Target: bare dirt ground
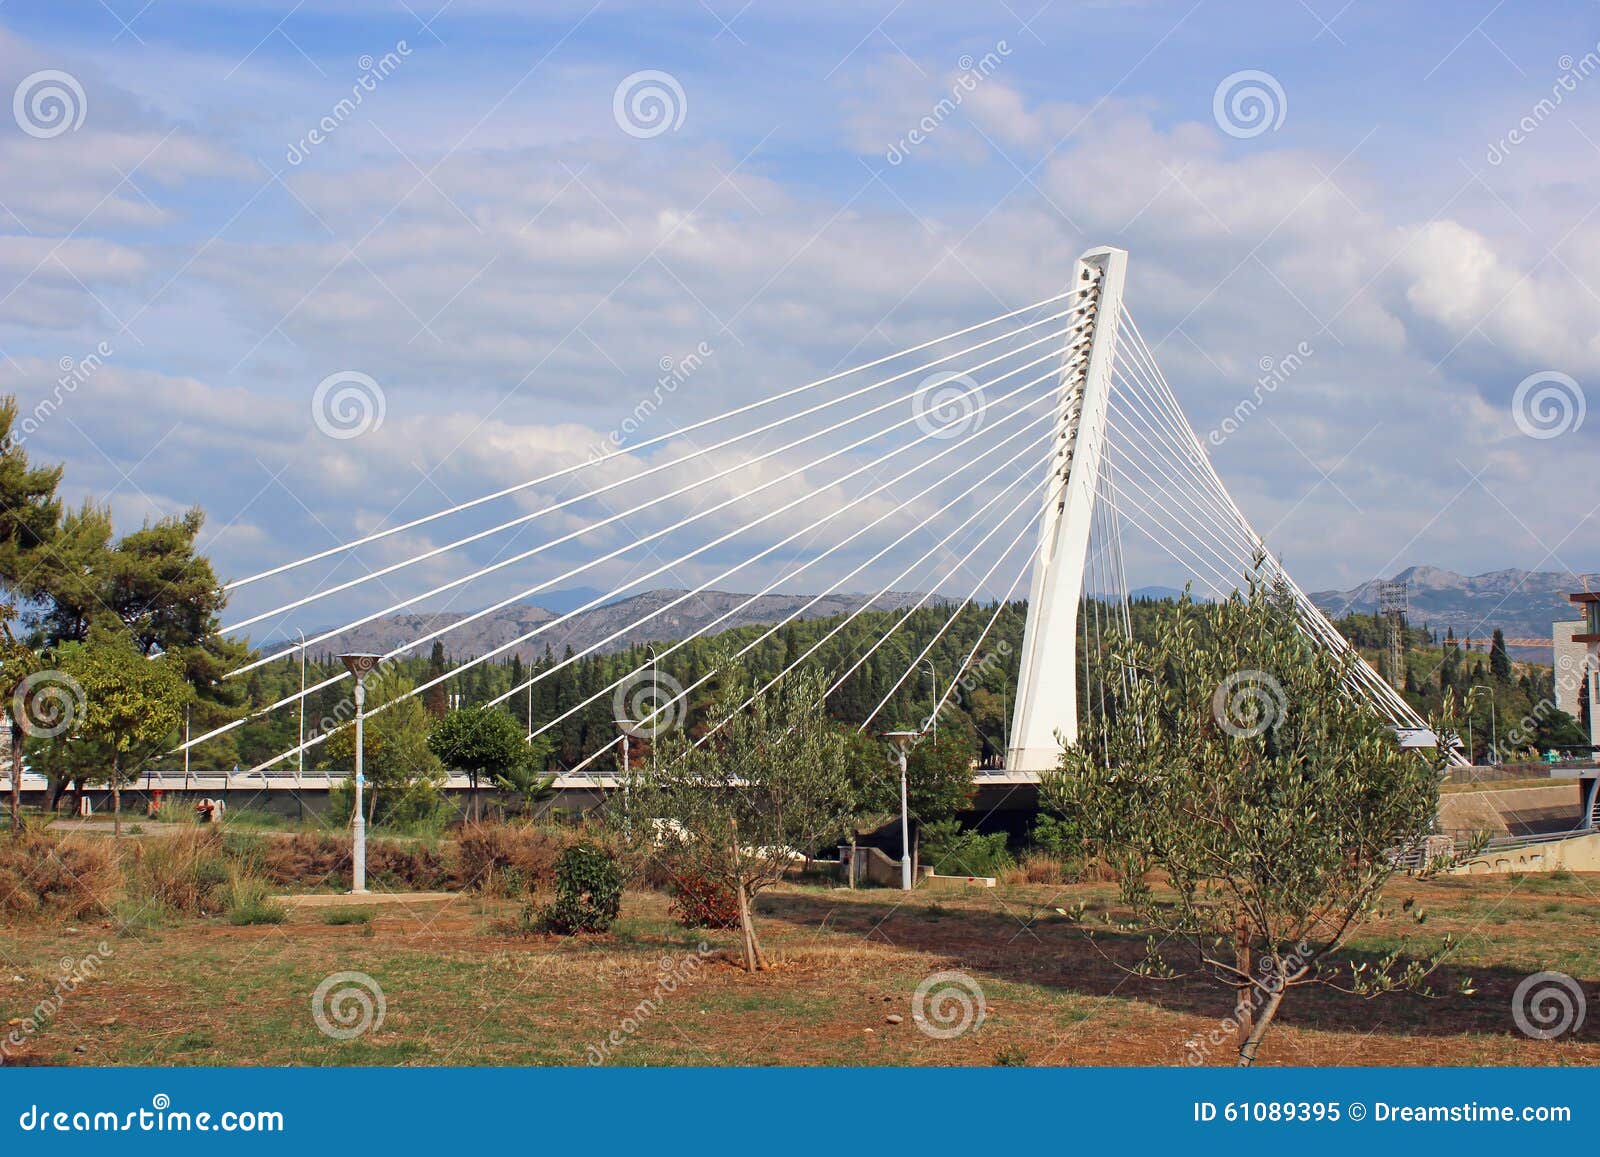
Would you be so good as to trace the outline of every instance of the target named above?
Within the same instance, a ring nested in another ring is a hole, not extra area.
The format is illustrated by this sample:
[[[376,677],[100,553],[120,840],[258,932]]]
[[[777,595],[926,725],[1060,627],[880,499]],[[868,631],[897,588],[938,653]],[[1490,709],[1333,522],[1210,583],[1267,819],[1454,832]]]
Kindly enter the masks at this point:
[[[518,905],[468,896],[399,897],[371,904],[368,924],[330,925],[327,907],[296,903],[281,925],[235,927],[219,920],[182,920],[120,937],[109,923],[8,927],[0,937],[0,1022],[20,1043],[6,1046],[9,1061],[36,1064],[621,1064],[1168,1065],[1232,1063],[1221,1029],[1232,998],[1204,982],[1138,980],[1126,970],[1143,954],[1143,938],[1086,930],[1057,911],[1083,901],[1102,911],[1112,904],[1108,886],[1084,884],[935,893],[788,887],[762,898],[761,930],[778,968],[752,977],[737,966],[737,933],[688,931],[671,922],[662,895],[631,891],[612,933],[573,940],[506,933]],[[1554,1041],[1531,1040],[1517,1030],[1511,1012],[1513,990],[1529,973],[1559,969],[1594,991],[1600,974],[1600,876],[1526,876],[1395,883],[1392,900],[1410,897],[1429,914],[1425,923],[1397,914],[1371,925],[1351,955],[1370,959],[1398,946],[1420,953],[1453,933],[1461,945],[1435,980],[1436,998],[1396,994],[1369,1000],[1318,989],[1293,992],[1260,1057],[1264,1065],[1600,1064],[1600,1017]],[[313,995],[326,977],[361,972],[383,991],[365,1030],[347,1040],[327,1035],[313,1014]],[[945,1007],[954,1033],[922,1031],[913,1013],[917,987],[940,972],[963,972],[973,985]],[[66,969],[93,953],[100,962],[42,1018],[37,1013]],[[1462,974],[1474,978],[1476,996],[1452,995]]]

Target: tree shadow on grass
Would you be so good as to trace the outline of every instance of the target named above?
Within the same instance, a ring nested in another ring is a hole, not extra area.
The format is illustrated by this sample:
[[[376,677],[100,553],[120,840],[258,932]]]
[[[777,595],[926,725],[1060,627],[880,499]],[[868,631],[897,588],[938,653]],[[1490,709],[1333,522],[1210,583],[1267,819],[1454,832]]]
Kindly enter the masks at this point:
[[[886,893],[881,901],[859,892],[843,903],[818,893],[772,892],[762,897],[761,908],[766,917],[814,929],[824,924],[831,931],[944,958],[947,966],[1015,983],[1040,986],[1085,996],[1139,1000],[1171,1012],[1222,1020],[1230,1014],[1233,992],[1199,976],[1157,981],[1130,974],[1146,954],[1147,937],[1073,922],[1046,908],[1043,914],[1020,907],[973,908],[968,901],[920,893],[904,904],[897,893]],[[1446,962],[1428,980],[1434,997],[1398,992],[1367,999],[1318,985],[1296,988],[1285,1000],[1276,1023],[1310,1030],[1412,1037],[1480,1034],[1522,1037],[1511,1014],[1515,990],[1530,973],[1509,967],[1457,966]],[[1194,962],[1190,947],[1173,939],[1166,957],[1180,971]],[[1347,950],[1337,956],[1341,962],[1376,964],[1381,953]],[[1600,1041],[1600,1017],[1591,1017],[1571,1039]],[[1458,992],[1463,978],[1471,978],[1475,994],[1465,997]],[[1576,978],[1587,993],[1596,990],[1595,981]]]

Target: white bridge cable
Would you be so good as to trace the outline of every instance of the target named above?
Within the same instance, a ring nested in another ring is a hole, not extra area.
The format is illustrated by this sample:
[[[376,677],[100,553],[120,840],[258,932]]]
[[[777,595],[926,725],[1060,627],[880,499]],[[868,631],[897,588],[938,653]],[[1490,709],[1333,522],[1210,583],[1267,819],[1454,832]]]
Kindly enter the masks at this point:
[[[511,556],[496,561],[469,574],[453,579],[336,628],[315,635],[301,642],[296,640],[272,655],[256,659],[230,672],[228,677],[242,674],[353,630],[360,626],[481,578],[701,487],[720,480],[801,445],[915,398],[922,391],[920,386],[915,390],[820,430],[711,474],[700,476],[675,490],[657,495],[624,511],[618,512]],[[467,538],[319,593],[314,593],[286,605],[242,621],[224,630],[235,630],[276,614],[297,608],[329,594],[336,593],[472,540]],[[580,500],[594,497],[607,490],[636,481],[645,475],[638,475],[575,497],[483,532],[478,537],[509,527]],[[1057,341],[1064,335],[1056,331],[971,368],[968,372],[973,373],[1014,356],[1024,350],[1043,343]],[[1054,359],[1057,354],[1053,352],[997,376],[976,390],[961,396],[968,397],[1028,369]],[[896,423],[874,436],[880,437],[917,420],[913,417]],[[718,447],[712,447],[669,464],[676,465],[693,458],[702,457]]]
[[[437,628],[419,637],[406,642],[384,654],[381,660],[385,661],[468,624],[555,584],[563,581],[593,566],[616,557],[686,525],[750,495],[782,482],[856,447],[851,446],[818,459],[785,475],[771,480],[755,489],[733,497],[713,507],[682,520],[673,526],[653,533],[617,549],[602,557],[593,559],[558,576],[513,595],[497,603],[466,616],[441,628]],[[232,730],[254,719],[261,717],[351,677],[348,672],[341,672],[292,694],[287,695],[277,701],[201,735],[190,739],[172,750],[175,752],[185,750]],[[571,618],[615,597],[644,579],[638,579],[592,601],[584,606],[543,624],[533,634],[565,622]],[[884,456],[878,461],[885,461],[932,437],[939,436],[946,427],[937,427],[932,431]],[[482,661],[490,656],[486,655],[478,657],[415,691],[420,691]],[[1049,375],[1044,375],[1002,396],[997,402],[1002,403],[1047,379]],[[839,479],[813,489],[806,497],[812,497],[853,477],[859,470]],[[278,759],[316,745],[324,736],[311,743],[307,743],[277,757],[262,766],[269,766]],[[914,417],[882,431],[878,435],[861,440],[856,445],[874,440],[897,427],[917,419]],[[1014,413],[996,422],[997,426],[1038,403],[1037,398]],[[978,385],[959,397],[964,397],[983,392],[984,385]],[[685,556],[651,573],[658,574],[690,556]],[[730,533],[737,534],[763,520],[758,519]],[[520,639],[504,645],[497,650],[519,643]],[[782,511],[775,511],[765,517],[771,517]],[[1018,371],[1014,370],[1001,377],[1007,376]]]
[[[1211,556],[1224,564],[1209,569],[1231,587],[1204,580],[1221,599],[1232,595],[1254,564],[1256,551],[1265,549],[1249,526],[1238,517],[1235,508],[1222,506],[1213,487],[1207,485],[1202,493],[1193,477],[1185,477],[1185,472],[1193,470],[1192,459],[1177,460],[1161,439],[1161,434],[1152,430],[1141,414],[1142,431],[1130,433],[1109,422],[1108,426],[1122,435],[1128,447],[1160,474],[1163,464],[1152,460],[1146,449],[1167,454],[1166,464],[1178,466],[1178,473],[1158,482],[1131,459],[1127,462],[1150,486],[1138,485],[1137,489],[1150,503],[1173,518],[1196,542],[1222,551]],[[1316,639],[1341,653],[1348,645],[1330,624],[1307,615],[1298,598],[1303,628]],[[1197,530],[1194,521],[1182,517],[1186,512],[1203,514],[1220,531],[1220,537],[1213,535],[1209,543]],[[1356,664],[1351,671],[1358,682],[1370,684],[1377,674]],[[1188,512],[1169,501],[1176,493],[1193,501]],[[1282,567],[1267,555],[1273,574],[1282,574]],[[1162,522],[1162,529],[1176,538],[1183,536]],[[1127,420],[1113,400],[1113,415]],[[1229,563],[1240,568],[1231,577],[1226,574]],[[1172,490],[1176,484],[1187,488],[1187,493]],[[1208,498],[1217,506],[1215,510],[1205,502]],[[1146,507],[1140,506],[1141,513],[1150,514]],[[1158,546],[1166,546],[1151,536]],[[1386,710],[1393,707],[1385,701]]]
[[[1214,495],[1249,539],[1261,542],[1235,501],[1222,483],[1192,428],[1182,416],[1181,409],[1131,316],[1124,311],[1124,319],[1133,339],[1130,346],[1135,358],[1129,364],[1152,390],[1164,414],[1167,427],[1176,431],[1185,444],[1186,453],[1182,456],[1188,468],[1203,476]],[[1404,699],[1370,667],[1304,592],[1276,559],[1268,557],[1275,575],[1283,579],[1299,607],[1302,620],[1308,631],[1338,653],[1350,652],[1355,660],[1352,665],[1354,676],[1385,714],[1409,726],[1425,726],[1424,722]]]
[[[1039,551],[1040,545],[1037,541],[1034,547],[1023,560],[1023,564],[1004,596],[998,602],[994,611],[952,679],[930,714],[929,721],[938,718],[965,672],[969,669],[1000,616],[1014,599],[1017,588],[1029,574]]]
[[[937,426],[918,438],[872,461],[859,466],[842,476],[812,490],[666,563],[643,575],[634,577],[620,587],[596,598],[573,610],[540,624],[532,630],[500,644],[443,674],[416,686],[396,698],[368,712],[373,715],[400,701],[422,693],[434,686],[444,682],[587,611],[611,601],[627,590],[666,572],[762,523],[815,498],[819,494],[838,486],[932,438],[941,437],[948,426]],[[637,620],[624,630],[631,630],[664,613],[753,562],[786,544],[787,540],[773,545],[752,558],[746,559],[697,587]],[[410,650],[461,625],[473,616],[464,619],[394,648],[383,656],[384,661]],[[275,756],[250,770],[263,769],[299,752],[321,745],[332,732],[325,732]],[[600,562],[605,558],[591,561],[564,576],[538,586],[504,601],[501,605],[508,605],[531,593]],[[1053,371],[1016,388],[996,400],[1003,402],[1053,377]],[[787,476],[773,480],[725,502],[723,506],[785,480]],[[326,680],[316,687],[331,685],[349,676],[345,674]],[[853,445],[826,456],[815,465],[853,449]],[[308,688],[306,692],[287,697],[278,704],[290,702],[318,688]],[[635,543],[613,552],[612,557],[640,544]],[[190,742],[195,743],[221,732],[223,728]],[[1033,400],[1031,405],[1047,399],[1050,395],[1046,393]],[[983,386],[979,385],[965,395],[981,392]],[[847,505],[853,505],[863,499],[857,498]],[[791,473],[801,473],[807,466]],[[1015,413],[1025,412],[1026,406]],[[861,442],[876,440],[870,437]],[[237,726],[238,721],[226,727]]]
[[[1022,529],[974,586],[970,594],[957,605],[955,609],[858,727],[857,731],[865,731],[932,650],[936,644],[973,602],[986,584],[1028,532],[1034,528],[1033,522],[1024,524]],[[1009,600],[1038,547],[1037,543],[1025,562],[1023,569],[998,605],[990,620],[989,627]],[[923,729],[927,729],[942,708],[944,700],[941,696]],[[965,664],[957,671],[950,684],[952,688],[965,669]],[[987,634],[988,626],[983,634]]]
[[[1056,295],[857,366],[778,393],[769,397],[645,440],[623,450],[619,447],[618,454],[630,454],[836,381],[1036,310],[1070,296],[1072,290]],[[223,590],[233,590],[334,555],[351,550],[460,512],[572,474],[615,456],[607,455],[568,466],[541,476],[318,552],[225,584]],[[970,351],[957,351],[919,368],[926,369]]]
[[[989,510],[1035,470],[1044,467],[1052,456],[1053,451],[1029,464],[1023,475],[998,492],[897,575],[881,590],[867,599],[839,625],[818,643],[825,642],[851,621],[872,607],[897,584],[963,533],[967,526]],[[738,660],[803,614],[830,592],[825,590],[736,651],[730,659]],[[914,534],[926,528],[942,511],[912,527],[829,587],[835,589],[898,546]],[[679,700],[684,699],[714,678],[718,669],[712,669],[664,701],[659,701],[649,716],[639,722],[641,726],[649,723]],[[1021,453],[993,470],[947,505],[948,509],[1020,459]],[[574,773],[586,767],[621,740],[619,736],[580,761],[570,771]],[[650,665],[643,663],[593,696],[588,702],[601,697]],[[1052,430],[1025,448],[1024,453],[1049,443],[1055,437]],[[574,708],[529,735],[531,739],[571,714]],[[1046,414],[1040,419],[1054,421],[1054,414]],[[671,654],[680,644],[676,644],[662,655]]]
[[[1031,491],[1024,493],[1021,500],[986,532],[951,569],[910,607],[905,609],[901,618],[860,656],[823,694],[823,700],[830,696],[874,653],[908,621],[910,616],[932,597],[938,587],[961,569],[971,557],[1027,504],[1038,501],[1037,495]],[[693,746],[699,746],[718,732],[731,719],[746,709],[835,636],[865,610],[864,606],[849,615],[742,703],[737,708],[696,740]],[[927,559],[937,550],[937,545],[892,582],[898,582],[904,575]],[[1025,475],[997,494],[996,499],[1015,488],[1018,483],[1027,480]],[[1031,520],[1023,526],[1023,534],[1033,527]],[[884,587],[885,594],[892,587]]]
[[[1205,481],[1215,500],[1222,505],[1244,539],[1265,554],[1265,548],[1210,463],[1165,381],[1161,379],[1162,387],[1150,386],[1166,415],[1165,426],[1186,442],[1187,453],[1182,455],[1186,466],[1197,473],[1203,468]],[[1352,650],[1348,642],[1309,599],[1277,560],[1268,555],[1268,561],[1274,575],[1283,579],[1295,598],[1306,631],[1338,653]],[[1365,685],[1369,696],[1376,698],[1385,712],[1411,725],[1421,725],[1421,719],[1356,652],[1351,670],[1357,682]],[[1155,374],[1160,372],[1146,348],[1142,354]],[[1137,336],[1137,329],[1130,316],[1128,322]]]
[[[832,407],[929,368],[931,362],[698,450],[506,521],[302,597],[220,628],[225,633],[236,631],[343,592],[582,502],[634,483],[668,469],[701,459],[729,446]],[[788,450],[915,398],[926,386],[921,382],[914,390],[749,460],[743,461],[651,500],[485,568],[306,641],[289,644],[282,651],[229,673],[239,674],[317,643],[555,546],[637,512],[742,470]],[[966,369],[970,375],[1036,346],[1061,340],[1067,331],[1061,330],[1013,347],[1004,353]],[[1048,316],[951,355],[958,356],[1013,337],[1040,325],[1069,316],[1070,310]]]
[[[895,508],[886,511],[826,550],[813,556],[684,639],[673,642],[652,661],[633,668],[582,701],[526,735],[530,741],[618,688],[640,673],[753,604],[758,599],[783,585],[929,494],[1033,428],[1053,419],[1054,415],[1047,412],[1001,442],[959,466]],[[948,512],[998,475],[1050,440],[1052,435],[1048,432],[1026,445],[1023,449],[982,477],[858,565],[735,652],[732,659],[738,659],[798,618],[828,595]],[[643,726],[650,724],[661,712],[714,677],[714,670],[663,702],[659,702],[649,716],[636,722]],[[960,447],[959,443],[926,462],[917,465],[876,488],[866,499],[936,462],[938,458]],[[552,667],[489,701],[490,706],[506,700],[524,688],[529,687],[556,669]],[[820,519],[801,535],[843,512],[842,508]],[[1030,470],[1042,465],[1046,458],[1029,465]]]
[[[893,425],[887,429],[766,482],[759,486],[681,520],[677,524],[654,532],[598,558],[591,559],[557,576],[512,595],[492,605],[402,644],[384,654],[384,661],[413,649],[556,584],[564,581],[594,566],[617,557],[751,495],[776,485],[886,434],[899,427],[918,420],[916,415]],[[187,741],[173,750],[180,751],[232,730],[245,723],[351,677],[348,672],[342,672],[295,693],[290,694],[263,708]],[[478,663],[498,652],[545,630],[561,624],[582,613],[608,601],[645,579],[637,579],[576,609],[543,624],[529,635],[514,640],[487,654],[476,658],[415,691],[420,691]],[[882,462],[898,455],[931,438],[941,436],[947,426],[938,426],[916,439],[880,457],[877,461]],[[989,405],[1003,403],[1048,379],[1052,375],[1046,374],[1012,390]],[[797,501],[745,525],[694,553],[699,553],[789,508]],[[804,497],[809,499],[832,487],[837,486],[869,468],[870,464],[833,481],[815,488]],[[685,555],[653,572],[650,578],[695,555]],[[955,397],[971,397],[992,383],[981,384]],[[1014,369],[995,381],[1020,371]],[[285,754],[293,754],[302,749],[298,747]],[[317,745],[309,742],[302,747]],[[1027,405],[1037,404],[1037,399]]]

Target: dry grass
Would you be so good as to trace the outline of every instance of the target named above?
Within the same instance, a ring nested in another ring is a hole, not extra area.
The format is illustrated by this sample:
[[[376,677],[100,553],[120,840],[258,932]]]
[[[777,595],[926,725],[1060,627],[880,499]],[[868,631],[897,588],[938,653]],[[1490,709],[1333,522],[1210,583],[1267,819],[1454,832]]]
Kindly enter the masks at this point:
[[[9,919],[45,917],[79,918],[107,910],[120,891],[122,880],[114,852],[103,840],[81,836],[61,838],[41,832],[29,832],[19,841],[0,836],[0,916]]]
[[[457,886],[479,890],[488,895],[502,897],[520,897],[554,883],[556,862],[563,851],[576,840],[575,834],[568,830],[522,824],[477,824],[465,828],[457,840]]]

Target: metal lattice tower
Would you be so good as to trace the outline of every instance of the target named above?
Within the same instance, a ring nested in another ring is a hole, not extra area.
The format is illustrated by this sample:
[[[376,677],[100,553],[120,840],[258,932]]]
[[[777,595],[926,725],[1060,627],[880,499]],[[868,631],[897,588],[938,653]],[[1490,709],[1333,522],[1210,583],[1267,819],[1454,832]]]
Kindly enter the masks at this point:
[[[1378,611],[1387,623],[1388,673],[1391,684],[1397,689],[1404,689],[1404,643],[1405,619],[1408,609],[1408,584],[1406,580],[1384,580],[1377,584]]]

